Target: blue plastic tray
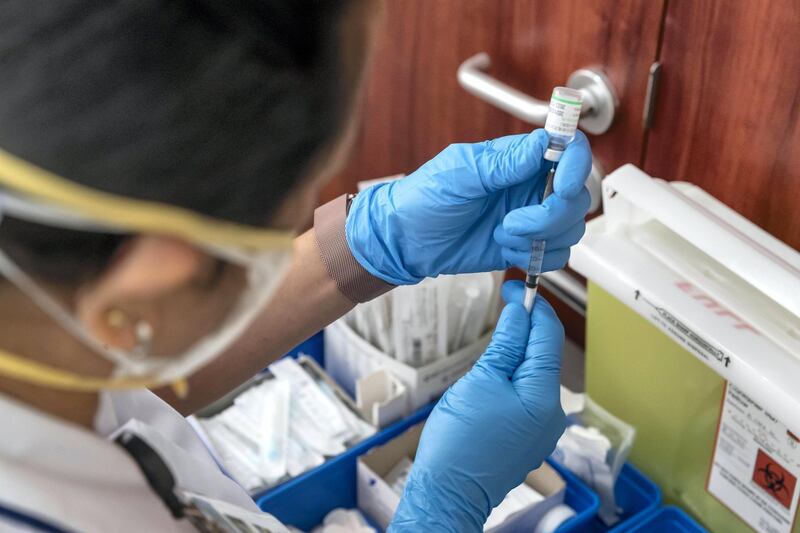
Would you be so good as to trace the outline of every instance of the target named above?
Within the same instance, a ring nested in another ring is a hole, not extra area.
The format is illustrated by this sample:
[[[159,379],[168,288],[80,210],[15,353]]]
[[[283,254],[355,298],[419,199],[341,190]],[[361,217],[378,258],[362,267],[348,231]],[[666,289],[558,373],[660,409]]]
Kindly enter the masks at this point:
[[[654,483],[631,464],[625,464],[620,473],[615,488],[615,502],[623,511],[619,522],[610,528],[596,516],[579,530],[571,530],[590,533],[609,532],[617,533],[625,531],[660,506],[661,496],[661,491]]]
[[[579,478],[563,467],[553,461],[548,460],[549,464],[558,471],[567,484],[564,503],[573,509],[577,514],[565,522],[555,531],[561,533],[584,531],[586,526],[593,520],[599,507],[599,497],[584,484]]]
[[[667,506],[653,512],[642,520],[638,521],[629,528],[623,530],[632,533],[634,532],[643,533],[707,533],[707,531],[681,509],[671,506]]]
[[[428,405],[349,449],[344,453],[297,477],[270,489],[254,499],[260,508],[272,514],[283,522],[307,531],[319,524],[330,511],[336,508],[353,508],[357,507],[356,494],[356,471],[357,457],[365,453],[371,448],[384,444],[415,424],[426,419],[434,405]]]
[[[307,531],[321,523],[327,513],[336,508],[357,508],[356,485],[356,470],[357,458],[373,447],[384,444],[415,424],[426,419],[432,408],[431,404],[360,443],[343,454],[326,462],[318,467],[267,491],[255,499],[259,507],[275,516],[284,523]],[[576,511],[576,515],[559,528],[558,532],[578,531],[593,519],[599,506],[599,499],[582,481],[559,465],[551,463],[567,482],[565,503]]]

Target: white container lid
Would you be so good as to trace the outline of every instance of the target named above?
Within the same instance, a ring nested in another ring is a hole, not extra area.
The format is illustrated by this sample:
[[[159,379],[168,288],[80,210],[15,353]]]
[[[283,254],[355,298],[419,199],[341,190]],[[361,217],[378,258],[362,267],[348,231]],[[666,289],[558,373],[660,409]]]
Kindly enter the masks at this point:
[[[694,185],[654,179],[632,165],[624,165],[603,181],[604,215],[588,223],[586,237],[574,248],[570,266],[602,287],[660,328],[715,371],[744,390],[795,432],[800,432],[800,254],[775,238]]]

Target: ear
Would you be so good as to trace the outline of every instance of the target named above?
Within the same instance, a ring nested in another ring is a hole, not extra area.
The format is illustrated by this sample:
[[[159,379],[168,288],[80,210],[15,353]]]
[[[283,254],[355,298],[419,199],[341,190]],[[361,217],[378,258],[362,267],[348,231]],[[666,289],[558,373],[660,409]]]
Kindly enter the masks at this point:
[[[184,241],[158,236],[136,236],[126,243],[108,269],[97,279],[77,291],[75,306],[78,318],[96,338],[107,345],[127,350],[133,349],[137,345],[136,326],[144,318],[124,307],[133,297],[137,300],[156,299],[180,287],[191,280],[200,269],[202,254]]]

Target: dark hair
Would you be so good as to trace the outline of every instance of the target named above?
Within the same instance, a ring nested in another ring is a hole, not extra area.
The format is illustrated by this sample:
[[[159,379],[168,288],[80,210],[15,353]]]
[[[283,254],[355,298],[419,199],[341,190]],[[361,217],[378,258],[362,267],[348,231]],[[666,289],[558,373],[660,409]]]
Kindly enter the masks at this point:
[[[211,216],[247,224],[265,224],[267,215],[308,172],[314,158],[333,142],[349,111],[357,73],[346,71],[340,23],[350,0],[92,0],[77,1],[9,0],[0,3],[0,147],[68,179],[105,191],[182,206]],[[100,269],[120,242],[120,237],[80,234],[5,219],[0,226],[0,244],[45,275],[65,279]]]

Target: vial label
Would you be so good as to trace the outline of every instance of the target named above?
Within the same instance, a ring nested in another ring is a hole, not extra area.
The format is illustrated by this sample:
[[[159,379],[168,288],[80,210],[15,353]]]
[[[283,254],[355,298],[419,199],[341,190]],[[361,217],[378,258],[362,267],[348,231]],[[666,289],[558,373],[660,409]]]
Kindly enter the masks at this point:
[[[582,101],[566,98],[553,94],[549,106],[549,110],[546,120],[545,129],[548,133],[572,138],[575,134],[580,116]]]

